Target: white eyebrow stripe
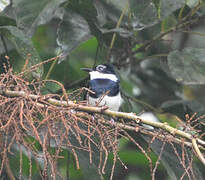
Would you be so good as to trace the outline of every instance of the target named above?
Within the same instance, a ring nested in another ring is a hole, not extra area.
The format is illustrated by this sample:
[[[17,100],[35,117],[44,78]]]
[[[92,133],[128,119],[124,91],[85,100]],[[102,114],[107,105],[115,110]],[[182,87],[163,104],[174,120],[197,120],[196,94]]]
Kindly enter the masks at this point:
[[[101,73],[97,71],[92,71],[88,73],[90,74],[90,80],[97,79],[107,79],[117,82],[118,80],[117,76],[114,74],[107,74]]]

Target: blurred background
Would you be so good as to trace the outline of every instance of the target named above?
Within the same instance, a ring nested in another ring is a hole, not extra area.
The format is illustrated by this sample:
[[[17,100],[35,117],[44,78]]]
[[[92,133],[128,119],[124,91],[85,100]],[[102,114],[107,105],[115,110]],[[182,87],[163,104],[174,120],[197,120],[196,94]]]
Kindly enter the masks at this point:
[[[28,60],[28,69],[34,65],[45,61],[56,56],[60,56],[56,61],[52,61],[39,66],[34,72],[28,73],[25,78],[31,81],[35,79],[53,79],[63,83],[68,93],[72,93],[76,89],[87,86],[88,75],[79,68],[90,67],[104,63],[112,63],[120,77],[121,83],[121,90],[124,101],[121,111],[137,113],[152,112],[148,118],[153,118],[162,122],[166,122],[175,127],[194,124],[187,124],[188,119],[194,115],[193,119],[199,118],[200,123],[196,126],[194,131],[203,134],[204,130],[204,124],[205,94],[205,8],[204,0],[111,0],[57,0],[16,0],[10,1],[0,0],[0,37],[1,73],[5,72],[10,65],[16,73],[20,73]],[[139,149],[126,139],[120,138],[119,143],[119,156],[122,162],[126,165],[127,169],[119,162],[116,166],[113,179],[138,180],[151,179],[149,163]],[[184,169],[179,170],[180,163],[175,160],[165,148],[165,156],[157,169],[155,178],[164,180],[179,179],[183,173]],[[90,174],[86,172],[86,165],[82,165],[82,169],[77,170],[74,162],[67,167],[67,159],[74,157],[66,150],[61,152],[64,159],[59,160],[59,167],[64,177],[69,168],[69,180],[88,179]],[[60,87],[55,83],[47,82],[41,90],[43,94],[51,93],[60,94]],[[198,177],[203,179],[205,170],[196,158],[194,168],[198,171]],[[19,157],[18,153],[10,157],[12,169],[18,174],[18,165],[14,163]],[[23,172],[26,178],[28,171],[28,161],[25,154]],[[148,152],[154,164],[160,151]],[[32,179],[39,179],[38,169],[34,164]],[[147,142],[139,135],[138,139],[140,146],[147,147]],[[93,173],[93,179],[99,179],[95,169],[89,173]],[[113,156],[109,155],[110,167],[113,162]],[[109,172],[104,177],[109,180]],[[183,179],[191,179],[186,175]],[[86,157],[84,163],[88,164]],[[171,158],[173,162],[169,163]]]

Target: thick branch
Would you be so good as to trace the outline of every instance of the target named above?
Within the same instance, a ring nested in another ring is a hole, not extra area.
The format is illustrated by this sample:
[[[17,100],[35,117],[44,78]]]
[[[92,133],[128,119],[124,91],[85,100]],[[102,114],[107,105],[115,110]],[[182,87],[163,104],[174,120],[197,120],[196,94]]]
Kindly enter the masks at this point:
[[[77,104],[73,101],[67,100],[68,101],[54,99],[47,95],[43,96],[31,94],[29,94],[23,91],[14,91],[6,89],[2,90],[1,88],[0,93],[0,94],[13,97],[19,97],[30,98],[38,101],[37,104],[42,107],[45,107],[49,105],[44,103],[45,102],[46,102],[56,106],[70,107],[73,109],[80,111],[96,113],[108,115],[108,116],[121,118],[126,119],[133,120],[137,123],[142,123],[158,128],[162,129],[168,132],[173,136],[177,135],[177,136],[185,138],[190,141],[183,141],[187,146],[192,147],[194,148],[195,152],[199,158],[200,161],[204,164],[205,164],[205,160],[200,150],[204,150],[205,148],[205,141],[202,140],[196,137],[193,137],[193,135],[183,131],[179,130],[168,125],[167,123],[155,122],[145,119],[133,113],[118,112],[112,111],[103,107],[97,107],[87,106],[79,104]],[[152,132],[143,129],[139,129],[139,127],[137,127],[120,123],[115,123],[115,126],[125,129],[138,132],[138,131],[147,134],[151,135]],[[173,141],[174,141],[178,143],[182,142],[180,138],[175,137]],[[104,120],[100,123],[108,124],[111,122]],[[157,137],[160,138],[164,138],[162,137]],[[164,135],[160,135],[158,136],[162,136]]]
[[[200,150],[197,144],[197,142],[195,138],[192,139],[192,144],[196,154],[201,162],[205,165],[205,157],[204,159],[203,155]]]
[[[26,92],[22,91],[13,91],[5,89],[5,90],[0,92],[1,94],[5,94],[5,95],[14,97],[16,96],[25,97],[31,98],[37,100],[42,100],[46,101],[51,104],[58,106],[64,106],[71,107],[74,109],[81,111],[97,113],[104,114],[112,117],[116,117],[126,119],[133,120],[138,123],[143,123],[152,126],[156,128],[160,128],[168,132],[173,135],[177,135],[181,137],[183,137],[191,141],[192,141],[193,137],[192,134],[179,130],[168,125],[167,123],[155,122],[145,119],[133,113],[119,112],[112,111],[108,109],[107,110],[103,110],[106,108],[101,107],[97,107],[87,106],[74,103],[76,102],[70,101],[69,100],[67,101],[57,100],[53,98],[49,98],[48,96],[42,96],[31,94],[27,94]],[[196,138],[196,140],[201,146],[205,146],[205,141],[202,140],[198,138]]]

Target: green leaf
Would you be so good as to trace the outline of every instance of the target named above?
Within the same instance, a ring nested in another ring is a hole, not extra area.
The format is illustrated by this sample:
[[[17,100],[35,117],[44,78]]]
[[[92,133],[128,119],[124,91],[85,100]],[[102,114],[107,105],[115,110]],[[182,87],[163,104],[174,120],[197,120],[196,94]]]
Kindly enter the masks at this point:
[[[176,81],[180,82],[184,84],[204,84],[205,82],[205,49],[190,48],[186,48],[182,51],[178,51],[178,50],[171,52],[168,56],[168,64],[172,75],[176,80]]]
[[[87,22],[83,17],[76,13],[70,10],[71,11],[64,11],[64,15],[60,24],[58,28],[58,34],[57,43],[60,47],[62,52],[62,54],[64,57],[70,54],[70,52],[76,48],[83,42],[91,38],[91,32],[89,28],[89,26]]]
[[[67,140],[68,141],[73,145],[71,146],[67,145],[66,146],[62,146],[62,148],[68,150],[72,153],[73,153],[72,148],[73,150],[72,146],[74,146],[75,146],[75,151],[79,161],[80,167],[83,173],[83,175],[85,178],[86,179],[100,179],[98,172],[99,168],[100,158],[99,154],[100,154],[98,147],[96,147],[91,141],[92,157],[92,163],[90,163],[90,157],[89,152],[84,150],[80,148],[79,140],[77,140],[75,132],[75,128],[74,130],[71,126],[71,130],[70,128],[68,139],[65,139],[65,142],[62,144],[67,144]],[[56,139],[52,138],[50,140],[50,147],[57,148],[61,142],[60,136],[54,138]],[[41,128],[39,131],[40,135],[41,133],[41,138],[44,139],[48,130]],[[78,123],[79,128],[82,130],[87,130],[88,127],[81,123]],[[65,125],[61,122],[55,125],[59,128],[59,129],[64,128]],[[95,134],[92,139],[97,142],[99,142],[99,135]],[[84,136],[80,136],[80,137],[83,143],[84,141],[85,143],[86,139]],[[104,158],[104,155],[101,157]],[[66,129],[62,130],[65,131],[65,130]]]
[[[118,11],[122,11],[126,5],[128,1],[126,0],[111,0],[113,1],[108,0],[104,0],[101,2],[105,3],[110,6],[115,7],[113,8],[120,10]]]
[[[38,25],[44,24],[48,22],[54,17],[58,7],[64,2],[67,0],[34,0],[15,0],[10,8],[14,14],[10,15],[16,18],[16,20],[18,27],[24,31],[27,35],[32,36],[35,30]]]
[[[130,9],[133,16],[132,22],[132,26],[137,30],[140,30],[146,27],[151,26],[157,23],[158,21],[157,14],[157,10],[153,3],[149,0],[142,0],[144,1],[138,0],[130,0]]]
[[[153,151],[159,156],[160,152],[161,154],[161,158],[162,163],[166,169],[170,177],[170,179],[174,180],[178,180],[179,179],[184,175],[183,179],[186,180],[193,179],[194,176],[197,180],[201,180],[204,179],[195,162],[190,162],[190,159],[193,158],[191,154],[189,149],[184,147],[184,152],[182,152],[182,146],[177,144],[172,143],[172,145],[168,143],[166,143],[162,152],[163,153],[161,153],[161,149],[163,146],[163,142],[155,139],[151,145],[150,146]],[[143,136],[146,141],[149,142],[150,142],[150,137],[144,136]],[[182,160],[184,158],[183,164],[182,165]],[[183,158],[183,154],[185,152],[184,156]],[[186,173],[184,172],[188,172],[188,174]]]
[[[125,37],[131,36],[133,34],[132,31],[129,30],[129,28],[125,28],[128,26],[128,14],[129,10],[128,1],[120,0],[114,0],[112,1],[106,0],[102,1],[94,1],[94,5],[96,9],[97,13],[95,25],[96,23],[98,28],[103,34],[108,33],[118,33],[120,36]],[[119,23],[119,20],[122,15],[122,18],[120,21],[120,26],[116,28],[117,23]]]
[[[160,0],[159,3],[158,12],[158,16],[160,19],[164,19],[165,18],[178,9],[184,6],[186,1],[187,0],[170,0],[172,1],[168,0]]]
[[[149,167],[149,163],[148,158],[147,160],[143,153],[139,152],[135,151],[137,150],[130,151],[132,150],[127,150],[125,151],[120,151],[119,154],[120,158],[124,163],[128,164],[137,165],[135,166],[139,165],[144,166],[149,168],[148,165]],[[156,161],[156,157],[154,156],[154,152],[152,155],[152,159],[155,163]]]
[[[192,8],[193,8],[198,5],[200,1],[198,0],[186,0],[186,5],[187,5]]]
[[[35,48],[34,48],[31,40],[20,30],[17,27],[13,26],[0,26],[0,31],[2,36],[10,41],[13,45],[21,57],[22,57],[25,61],[28,56],[28,54],[30,54],[30,58],[29,60],[28,67],[30,67],[41,62],[39,55]],[[43,66],[41,66],[36,69],[36,70],[32,72],[32,75],[37,78],[39,78],[42,76],[43,72]]]
[[[121,24],[123,24],[127,22],[127,17],[128,13],[128,6],[127,5],[128,1],[124,0],[111,0],[113,1],[108,0],[104,0],[102,1],[95,1],[94,4],[96,8],[97,12],[97,17],[99,24],[97,24],[101,26],[101,27],[107,23],[112,22],[113,22],[117,23],[120,17],[120,16],[124,10],[125,9],[124,17],[122,20]],[[127,9],[126,10],[125,8],[127,7]],[[122,21],[124,20],[126,20],[126,21]]]

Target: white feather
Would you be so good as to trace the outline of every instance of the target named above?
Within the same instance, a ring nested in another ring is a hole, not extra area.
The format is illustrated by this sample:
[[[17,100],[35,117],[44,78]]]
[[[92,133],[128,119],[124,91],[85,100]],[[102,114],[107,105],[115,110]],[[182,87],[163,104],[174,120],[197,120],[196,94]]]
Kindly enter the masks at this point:
[[[114,74],[107,74],[101,73],[97,71],[92,71],[88,73],[90,74],[90,80],[97,79],[107,79],[117,82],[118,80],[117,76]]]
[[[122,103],[122,99],[120,93],[119,93],[115,96],[109,96],[105,95],[104,97],[102,96],[98,98],[94,98],[89,96],[88,99],[88,103],[93,106],[108,106],[109,109],[114,111],[118,111],[120,107],[120,106]]]

